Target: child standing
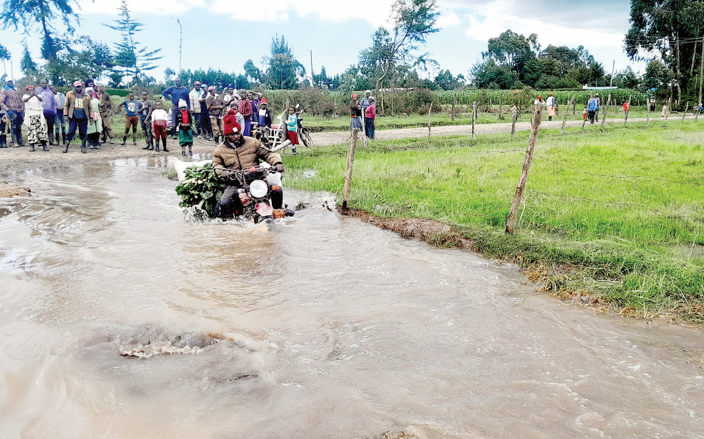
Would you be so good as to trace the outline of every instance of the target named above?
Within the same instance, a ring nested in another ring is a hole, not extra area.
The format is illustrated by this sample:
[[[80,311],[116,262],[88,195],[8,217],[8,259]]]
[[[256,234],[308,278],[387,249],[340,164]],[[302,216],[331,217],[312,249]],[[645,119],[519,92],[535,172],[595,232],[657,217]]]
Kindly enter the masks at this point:
[[[194,126],[192,113],[191,113],[185,100],[180,100],[178,113],[176,115],[176,121],[178,125],[179,135],[179,143],[182,149],[182,156],[186,157],[186,147],[188,147],[189,156],[192,156],[192,148],[194,136]]]
[[[152,112],[152,121],[155,138],[155,151],[160,152],[159,141],[162,138],[164,152],[168,152],[166,141],[167,141],[167,130],[169,118],[168,113],[163,108],[162,101],[156,101],[155,108]]]
[[[286,123],[287,129],[288,138],[292,145],[292,153],[294,154],[298,153],[296,148],[299,144],[297,132],[298,126],[298,120],[295,110],[292,106],[288,111],[289,115]]]
[[[119,107],[124,107],[126,112],[125,129],[123,137],[122,147],[126,144],[127,137],[131,127],[133,134],[133,145],[137,145],[136,139],[137,133],[137,128],[139,124],[138,110],[139,106],[138,102],[135,99],[135,95],[131,92],[128,96],[128,100],[124,101],[117,106]]]
[[[376,105],[376,101],[374,97],[369,97],[368,100],[369,105],[367,107],[365,111],[365,117],[364,119],[366,136],[370,139],[374,139],[375,135],[375,127]]]

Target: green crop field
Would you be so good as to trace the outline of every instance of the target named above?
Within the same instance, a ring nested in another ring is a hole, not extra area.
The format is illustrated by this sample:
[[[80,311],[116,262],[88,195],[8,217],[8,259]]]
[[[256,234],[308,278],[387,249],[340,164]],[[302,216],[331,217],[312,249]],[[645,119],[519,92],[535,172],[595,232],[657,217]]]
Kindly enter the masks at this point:
[[[435,219],[452,225],[475,243],[475,248],[491,257],[511,259],[526,265],[569,266],[570,270],[552,270],[546,281],[547,289],[589,293],[606,299],[617,308],[633,308],[644,314],[655,312],[674,312],[689,320],[704,320],[704,123],[680,122],[668,124],[658,123],[611,127],[604,132],[590,126],[584,134],[575,128],[560,136],[559,130],[541,132],[515,236],[504,235],[503,230],[523,162],[528,133],[519,133],[513,142],[506,134],[482,136],[476,141],[460,136],[431,139],[409,139],[373,143],[357,150],[351,205],[381,217]],[[287,157],[287,185],[306,190],[324,190],[340,195],[343,184],[347,147],[339,146],[300,150],[296,157]],[[303,177],[306,170],[316,171],[313,178]]]

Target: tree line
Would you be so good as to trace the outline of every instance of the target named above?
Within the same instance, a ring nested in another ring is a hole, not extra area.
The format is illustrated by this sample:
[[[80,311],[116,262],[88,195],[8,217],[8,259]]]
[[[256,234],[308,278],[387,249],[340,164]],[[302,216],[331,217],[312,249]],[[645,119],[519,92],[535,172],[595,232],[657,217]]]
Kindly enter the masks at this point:
[[[178,75],[188,84],[196,80],[210,84],[233,85],[239,89],[257,87],[289,90],[313,86],[334,90],[394,89],[425,88],[433,90],[457,90],[470,86],[485,89],[574,89],[586,84],[596,86],[610,85],[643,91],[654,90],[661,96],[668,95],[676,100],[701,98],[701,71],[694,67],[701,64],[704,46],[704,0],[631,0],[631,26],[625,36],[624,51],[633,60],[649,60],[645,72],[640,76],[628,68],[613,75],[582,45],[575,48],[550,45],[543,49],[536,34],[524,35],[508,30],[490,39],[479,61],[470,68],[467,76],[442,69],[428,53],[421,53],[428,36],[439,31],[437,24],[440,8],[436,0],[394,0],[389,26],[377,28],[371,36],[371,45],[359,52],[356,62],[340,74],[329,75],[324,67],[307,77],[305,66],[295,58],[293,49],[283,35],[273,36],[269,55],[262,59],[260,68],[251,60],[246,61],[241,72],[228,72],[214,68],[177,71],[170,67],[165,70],[164,82],[169,82]],[[74,32],[81,23],[76,0],[6,0],[0,18],[3,28],[23,29],[26,34],[37,33],[41,36],[41,66],[34,61],[25,43],[20,62],[21,71],[30,78],[45,76],[58,85],[68,84],[77,78],[107,77],[111,87],[150,86],[162,82],[150,75],[162,58],[160,48],[149,48],[140,42],[138,36],[144,25],[132,16],[126,1],[122,0],[117,20],[104,26],[120,34],[120,39],[110,46]],[[0,44],[0,60],[9,61],[12,55]],[[61,22],[69,31],[59,33],[55,26]]]

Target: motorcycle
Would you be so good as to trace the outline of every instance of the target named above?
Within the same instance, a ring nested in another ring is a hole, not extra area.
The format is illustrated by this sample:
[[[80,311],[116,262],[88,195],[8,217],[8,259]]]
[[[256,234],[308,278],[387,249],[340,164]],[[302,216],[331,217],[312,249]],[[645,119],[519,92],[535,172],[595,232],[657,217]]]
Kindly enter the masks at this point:
[[[271,195],[272,189],[281,188],[280,175],[274,167],[259,166],[244,170],[232,170],[219,168],[212,171],[219,177],[227,180],[229,184],[239,187],[237,193],[244,210],[239,215],[240,219],[250,219],[256,224],[269,219],[278,219],[294,215],[294,212],[288,209],[273,209]]]

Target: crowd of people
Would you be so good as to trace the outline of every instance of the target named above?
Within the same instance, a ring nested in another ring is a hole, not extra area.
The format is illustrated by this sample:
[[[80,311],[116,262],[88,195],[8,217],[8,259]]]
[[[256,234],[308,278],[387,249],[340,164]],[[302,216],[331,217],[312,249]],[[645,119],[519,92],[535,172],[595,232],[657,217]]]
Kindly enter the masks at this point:
[[[266,99],[261,93],[249,91],[236,91],[233,85],[220,88],[195,81],[192,91],[182,86],[181,80],[177,78],[172,86],[163,91],[163,99],[151,101],[147,92],[142,92],[139,100],[133,92],[129,93],[126,99],[114,108],[111,96],[102,84],[97,84],[91,79],[73,82],[73,88],[64,95],[42,78],[37,86],[32,85],[25,87],[24,94],[17,90],[12,79],[7,79],[0,93],[0,148],[8,147],[8,142],[19,147],[24,146],[23,125],[27,133],[26,141],[31,152],[40,145],[46,152],[50,145],[64,145],[64,154],[68,152],[72,141],[78,133],[82,153],[86,153],[88,148],[99,149],[101,144],[108,143],[113,144],[116,135],[112,127],[112,118],[115,111],[125,111],[125,125],[121,145],[126,145],[130,130],[133,144],[137,146],[137,131],[141,127],[147,145],[142,149],[168,152],[167,141],[169,133],[174,140],[178,138],[184,156],[191,155],[194,138],[200,138],[220,144],[223,140],[223,118],[232,109],[245,137],[250,136],[254,126],[272,128],[273,116]],[[288,109],[287,131],[294,151],[299,142],[297,136],[298,120],[294,109]],[[163,101],[169,101],[173,104],[168,111],[164,108]]]

